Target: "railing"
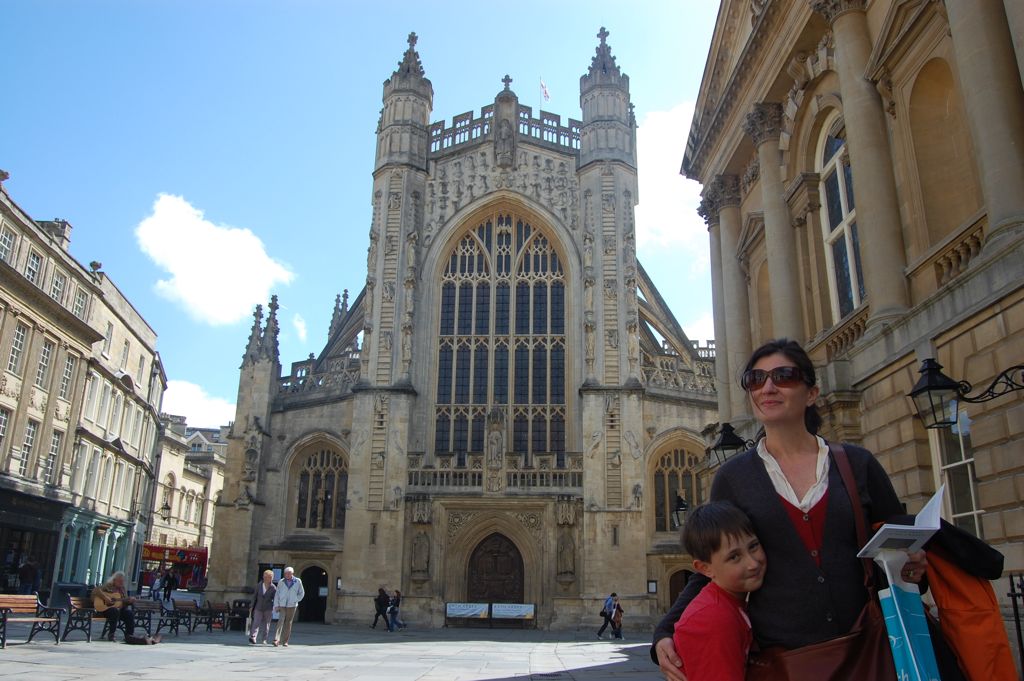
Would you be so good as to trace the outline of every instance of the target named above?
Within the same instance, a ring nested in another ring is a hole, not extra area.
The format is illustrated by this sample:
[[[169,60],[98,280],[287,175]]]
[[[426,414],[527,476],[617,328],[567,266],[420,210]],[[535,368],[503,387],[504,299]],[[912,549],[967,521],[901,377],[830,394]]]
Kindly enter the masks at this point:
[[[489,134],[494,113],[492,104],[481,108],[481,115],[475,119],[471,111],[453,117],[451,127],[446,128],[443,120],[430,125],[430,154],[442,154],[453,148],[485,140]],[[568,118],[568,126],[561,125],[561,116],[541,111],[540,118],[532,118],[532,107],[520,106],[519,111],[518,131],[520,135],[562,149],[578,152],[580,145],[580,136],[581,122]]]
[[[987,216],[980,210],[954,230],[944,239],[907,267],[908,274],[911,279],[917,278],[932,279],[936,288],[941,288],[966,271],[970,263],[978,254],[984,244]]]
[[[409,456],[408,490],[422,492],[429,489],[440,491],[445,489],[462,492],[468,490],[482,491],[486,478],[499,471],[504,477],[506,490],[520,492],[577,493],[583,489],[583,454],[578,452],[534,454],[528,468],[522,454],[507,453],[499,470],[490,466],[485,470],[485,457],[481,454],[460,454],[444,453],[435,455],[436,466],[431,467],[424,465],[425,454],[419,453]],[[501,488],[492,487],[488,482],[489,491],[496,491]]]
[[[508,489],[512,490],[535,491],[539,490],[559,492],[573,490],[581,490],[583,486],[583,471],[556,470],[526,470],[510,471],[506,473],[506,484]]]
[[[445,470],[433,469],[424,469],[422,470],[410,470],[408,474],[408,485],[409,489],[438,488],[481,489],[483,485],[483,474],[482,470],[450,469]]]
[[[679,356],[674,354],[662,354],[651,356],[643,354],[644,362],[641,367],[643,381],[650,388],[655,388],[668,391],[706,396],[716,395],[713,366],[697,367],[697,372],[692,371],[684,364]]]
[[[864,334],[868,317],[869,308],[864,304],[860,310],[856,311],[843,321],[824,337],[827,358],[831,360],[849,350]]]
[[[322,372],[288,376],[280,378],[278,382],[278,395],[284,395],[320,392],[347,392],[358,380],[360,376],[359,352],[353,352],[346,356],[330,359],[327,371]]]

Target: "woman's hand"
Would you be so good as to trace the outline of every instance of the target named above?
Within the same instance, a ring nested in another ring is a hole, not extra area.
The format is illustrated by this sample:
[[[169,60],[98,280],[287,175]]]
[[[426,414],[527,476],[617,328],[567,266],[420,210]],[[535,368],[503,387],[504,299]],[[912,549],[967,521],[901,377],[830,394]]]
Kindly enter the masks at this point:
[[[927,559],[924,551],[917,552],[908,554],[908,559],[902,568],[901,573],[901,577],[904,581],[909,583],[920,584],[925,577],[927,566]]]
[[[682,662],[675,651],[672,637],[664,637],[657,642],[655,646],[655,651],[658,661],[660,669],[667,681],[687,681],[686,677],[681,670]]]

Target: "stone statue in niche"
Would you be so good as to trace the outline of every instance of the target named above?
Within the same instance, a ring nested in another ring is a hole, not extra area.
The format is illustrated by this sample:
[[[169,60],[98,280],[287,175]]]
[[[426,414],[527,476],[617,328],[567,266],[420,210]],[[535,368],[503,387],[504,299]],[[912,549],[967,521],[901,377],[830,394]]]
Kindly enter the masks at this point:
[[[413,539],[412,543],[411,560],[411,570],[415,573],[425,573],[429,572],[430,553],[429,538],[425,532],[419,532]]]
[[[392,348],[392,332],[386,331],[381,333],[381,338],[382,348],[385,352],[389,352]]]
[[[595,357],[595,325],[593,321],[588,319],[585,323],[585,357],[588,364],[592,367]]]
[[[619,345],[619,341],[618,330],[612,329],[606,331],[606,340],[609,347],[613,349],[617,349]]]
[[[395,290],[395,284],[391,281],[386,281],[383,286],[383,291],[382,298],[383,302],[393,302],[394,298]]]
[[[609,192],[602,193],[602,208],[603,212],[608,213],[613,213],[615,210],[615,197],[613,193]]]
[[[502,119],[498,126],[495,150],[496,166],[503,168],[508,168],[512,166],[514,161],[513,137],[514,133],[511,124],[508,119]]]
[[[504,455],[503,433],[497,429],[492,429],[488,436],[488,443],[487,447],[488,455],[488,467],[494,469],[500,469],[502,466]]]
[[[593,298],[594,294],[593,291],[596,283],[593,277],[587,276],[584,281],[584,311],[592,314],[594,302]]]
[[[625,435],[625,439],[633,459],[638,461],[642,455],[642,450],[636,436],[633,431],[627,431]]]
[[[588,449],[588,457],[593,458],[594,456],[600,449],[603,437],[603,433],[600,431],[593,431]]]
[[[627,336],[628,350],[627,354],[630,367],[630,371],[632,375],[637,376],[639,368],[640,352],[639,332],[636,322],[630,322],[627,328]]]
[[[401,193],[397,192],[389,192],[388,209],[391,210],[396,210],[401,207],[402,201]]]
[[[570,575],[575,573],[575,545],[570,531],[566,530],[561,533],[558,544],[557,551],[557,571],[559,575]]]
[[[245,458],[243,463],[242,480],[246,482],[250,482],[255,481],[257,473],[258,459],[258,452],[254,449],[248,449],[245,453]]]

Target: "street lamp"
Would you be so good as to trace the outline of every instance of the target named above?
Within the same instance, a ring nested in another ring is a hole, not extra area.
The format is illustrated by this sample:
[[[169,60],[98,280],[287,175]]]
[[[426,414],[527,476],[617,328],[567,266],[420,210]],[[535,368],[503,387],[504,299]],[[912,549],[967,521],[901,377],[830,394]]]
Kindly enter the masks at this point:
[[[171,508],[169,503],[167,499],[165,499],[163,504],[160,509],[160,513],[161,517],[165,523],[170,521],[171,513]]]
[[[919,371],[921,376],[909,394],[925,427],[931,429],[950,427],[956,424],[958,419],[957,406],[959,402],[976,403],[985,402],[1010,392],[1024,389],[1024,365],[1018,365],[1007,369],[1000,373],[987,389],[974,397],[966,395],[973,389],[968,381],[956,381],[947,376],[941,371],[942,367],[933,357],[923,360]]]
[[[685,523],[685,515],[688,510],[688,504],[687,500],[677,493],[673,510],[671,514],[673,526],[674,530],[680,527]]]
[[[723,464],[732,453],[755,446],[752,440],[745,440],[735,433],[733,426],[727,422],[722,422],[720,430],[720,435],[716,442],[707,449],[708,463],[708,468],[714,468]]]

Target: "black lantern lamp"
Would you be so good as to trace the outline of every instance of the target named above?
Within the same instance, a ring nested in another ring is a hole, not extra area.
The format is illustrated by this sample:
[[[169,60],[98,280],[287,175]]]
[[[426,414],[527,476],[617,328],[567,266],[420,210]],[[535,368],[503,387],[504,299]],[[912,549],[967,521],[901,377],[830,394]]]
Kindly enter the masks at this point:
[[[707,449],[709,469],[724,464],[731,454],[754,446],[754,441],[745,440],[735,433],[733,426],[727,422],[722,422],[719,437],[715,443]]]
[[[167,499],[166,498],[163,504],[160,509],[160,515],[164,522],[169,522],[171,514],[171,508]]]
[[[677,493],[674,508],[671,514],[674,529],[675,528],[679,528],[685,523],[685,516],[689,506],[687,500]]]
[[[976,403],[985,402],[1010,392],[1024,389],[1024,365],[1018,365],[1001,372],[985,391],[973,397],[967,395],[972,389],[972,385],[966,381],[957,382],[941,372],[942,366],[933,357],[923,360],[919,371],[921,376],[909,394],[925,427],[929,429],[952,427],[958,420],[958,402]]]

